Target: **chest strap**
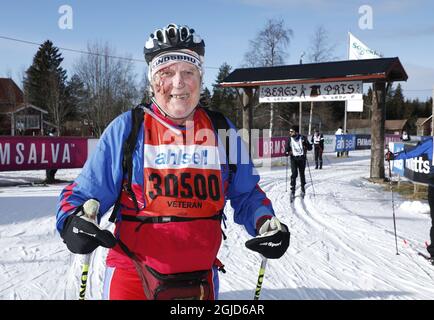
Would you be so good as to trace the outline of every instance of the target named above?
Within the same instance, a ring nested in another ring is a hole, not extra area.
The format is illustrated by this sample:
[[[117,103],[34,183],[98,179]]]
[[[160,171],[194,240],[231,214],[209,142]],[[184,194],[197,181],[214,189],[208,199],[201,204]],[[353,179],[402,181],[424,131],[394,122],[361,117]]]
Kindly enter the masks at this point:
[[[139,231],[139,230],[144,224],[148,224],[176,222],[188,222],[198,220],[221,220],[223,215],[221,212],[209,217],[187,217],[169,216],[147,217],[141,216],[121,215],[122,221],[137,222],[139,223],[135,231]]]

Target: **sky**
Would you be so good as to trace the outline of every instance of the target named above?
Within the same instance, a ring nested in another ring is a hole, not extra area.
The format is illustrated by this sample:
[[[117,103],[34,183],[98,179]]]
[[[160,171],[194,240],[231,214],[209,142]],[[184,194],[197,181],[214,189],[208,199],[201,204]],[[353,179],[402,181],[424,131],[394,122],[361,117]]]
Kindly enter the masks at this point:
[[[143,46],[150,33],[171,23],[191,26],[206,42],[204,85],[211,90],[220,66],[225,62],[235,69],[244,65],[244,55],[249,49],[249,41],[253,40],[269,19],[283,19],[286,27],[292,29],[293,33],[286,58],[286,64],[298,64],[302,51],[308,51],[314,31],[321,25],[327,30],[331,44],[335,46],[334,55],[343,61],[347,58],[348,32],[352,33],[369,47],[380,52],[386,57],[399,57],[409,77],[407,83],[402,83],[405,97],[424,100],[432,95],[434,84],[434,63],[432,59],[434,48],[434,21],[432,17],[434,2],[427,0],[381,0],[377,1],[299,0],[209,0],[195,1],[191,0],[141,1],[136,0],[122,1],[106,1],[50,0],[36,1],[24,0],[4,1],[0,14],[0,76],[11,77],[19,83],[24,72],[32,62],[37,46],[1,38],[6,37],[40,43],[48,39],[52,40],[55,46],[78,50],[86,50],[88,43],[98,41],[103,43],[107,42],[115,48],[117,56],[129,56],[144,62],[134,61],[138,82],[142,78],[145,67],[143,56]],[[74,66],[81,54],[61,50],[64,58],[63,66],[71,77],[74,72]],[[58,9],[67,4],[72,10],[71,29],[63,29],[58,26],[66,14]]]

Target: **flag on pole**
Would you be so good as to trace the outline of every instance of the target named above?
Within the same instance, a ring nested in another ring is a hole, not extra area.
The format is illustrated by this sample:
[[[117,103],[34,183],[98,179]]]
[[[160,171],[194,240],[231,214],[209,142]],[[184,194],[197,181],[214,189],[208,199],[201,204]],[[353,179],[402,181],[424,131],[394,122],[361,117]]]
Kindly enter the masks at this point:
[[[369,48],[352,34],[349,31],[349,52],[348,59],[351,60],[370,59],[381,58],[382,56],[381,54],[376,51]]]

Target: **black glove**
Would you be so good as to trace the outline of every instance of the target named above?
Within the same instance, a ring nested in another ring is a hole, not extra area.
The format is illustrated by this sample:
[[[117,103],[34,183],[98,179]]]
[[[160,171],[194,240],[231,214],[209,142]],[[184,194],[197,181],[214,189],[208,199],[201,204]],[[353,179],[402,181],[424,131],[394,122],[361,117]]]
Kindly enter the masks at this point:
[[[88,254],[94,251],[99,245],[110,249],[116,245],[117,241],[111,232],[107,230],[101,230],[89,216],[90,215],[85,214],[83,207],[79,207],[76,211],[76,213],[68,217],[65,221],[61,236],[70,251],[77,254]],[[84,206],[86,206],[86,202]]]
[[[260,228],[258,234],[255,238],[248,240],[245,244],[248,249],[258,252],[266,258],[273,259],[277,259],[281,257],[286,251],[289,246],[290,238],[290,233],[286,225],[280,222],[275,216],[271,218],[266,220],[265,221]]]

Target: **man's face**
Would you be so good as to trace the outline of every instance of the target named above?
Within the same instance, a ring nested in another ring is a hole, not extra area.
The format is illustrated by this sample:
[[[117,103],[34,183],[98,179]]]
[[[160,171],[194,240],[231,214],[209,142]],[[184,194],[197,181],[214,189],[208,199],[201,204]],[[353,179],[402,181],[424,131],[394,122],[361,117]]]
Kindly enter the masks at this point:
[[[289,132],[290,136],[295,136],[296,134],[295,130],[291,129]]]
[[[201,78],[199,70],[196,67],[189,63],[183,62],[178,62],[158,71],[154,76],[152,85],[156,101],[161,108],[171,116],[178,118],[183,118],[188,116],[198,104],[200,96],[200,90]]]

